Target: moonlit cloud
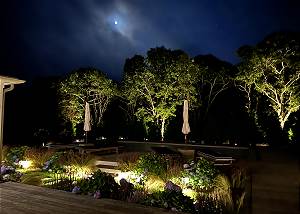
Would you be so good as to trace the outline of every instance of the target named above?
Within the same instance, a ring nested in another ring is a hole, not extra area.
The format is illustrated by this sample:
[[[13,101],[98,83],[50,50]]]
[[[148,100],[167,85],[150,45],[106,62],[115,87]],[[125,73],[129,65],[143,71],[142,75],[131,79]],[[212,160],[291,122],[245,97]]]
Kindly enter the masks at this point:
[[[284,4],[278,0],[266,0],[262,1],[254,0],[241,1],[233,0],[226,1],[192,0],[187,1],[157,0],[150,1],[132,0],[103,0],[99,1],[93,0],[61,0],[56,2],[48,1],[27,0],[16,3],[9,1],[2,5],[3,25],[1,33],[2,41],[0,70],[14,71],[18,76],[57,75],[65,74],[74,69],[81,67],[96,67],[107,73],[111,78],[120,79],[123,71],[124,60],[136,54],[144,54],[151,48],[159,46],[175,49],[181,49],[187,52],[192,56],[211,53],[224,60],[236,62],[235,50],[245,44],[254,44],[271,32],[282,30],[298,30],[297,5],[296,0],[290,0]]]

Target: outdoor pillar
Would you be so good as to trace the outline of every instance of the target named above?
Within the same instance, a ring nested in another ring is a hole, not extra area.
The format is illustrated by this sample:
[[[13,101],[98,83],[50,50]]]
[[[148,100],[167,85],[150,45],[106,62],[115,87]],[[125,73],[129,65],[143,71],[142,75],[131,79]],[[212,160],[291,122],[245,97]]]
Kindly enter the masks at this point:
[[[5,93],[10,91],[14,89],[14,85],[17,84],[21,84],[25,82],[24,80],[21,80],[14,78],[4,76],[0,76],[0,166],[2,166],[3,144],[3,135],[4,117],[5,98]]]

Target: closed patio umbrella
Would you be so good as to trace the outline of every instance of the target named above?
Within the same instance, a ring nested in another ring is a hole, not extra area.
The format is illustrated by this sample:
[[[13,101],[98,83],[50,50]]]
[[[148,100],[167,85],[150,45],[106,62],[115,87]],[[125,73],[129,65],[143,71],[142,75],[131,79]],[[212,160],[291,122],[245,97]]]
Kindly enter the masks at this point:
[[[87,142],[87,134],[90,130],[91,132],[91,126],[90,122],[91,118],[90,113],[90,108],[88,102],[86,102],[85,107],[85,111],[84,126],[84,130],[86,133],[86,144]]]
[[[182,132],[185,136],[185,143],[187,143],[187,136],[190,132],[190,128],[188,120],[188,101],[186,100],[184,100],[183,113],[183,121]]]

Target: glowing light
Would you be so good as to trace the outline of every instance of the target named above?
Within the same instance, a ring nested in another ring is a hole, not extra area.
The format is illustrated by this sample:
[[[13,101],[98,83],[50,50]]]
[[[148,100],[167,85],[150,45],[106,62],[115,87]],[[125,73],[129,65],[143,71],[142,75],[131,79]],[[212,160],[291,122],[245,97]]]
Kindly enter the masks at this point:
[[[188,188],[184,188],[183,190],[182,188],[182,194],[189,197],[195,201],[196,201],[197,196],[197,192],[193,190]]]
[[[115,20],[114,23],[116,26],[118,23],[118,21]]]
[[[67,174],[72,174],[73,177],[74,175],[74,177],[82,179],[83,178],[87,178],[91,176],[92,170],[88,167],[80,167],[73,165],[69,165],[71,166],[64,166],[64,170],[65,169]]]
[[[184,177],[183,176],[182,181],[184,184],[188,184],[189,182],[189,178],[188,177]]]
[[[118,173],[118,176],[114,177],[115,181],[120,184],[120,180],[123,179],[127,180],[126,181],[131,183],[135,185],[141,182],[143,178],[143,175],[138,175],[132,171],[128,171],[126,172],[122,172]]]
[[[121,178],[122,179],[126,179],[124,180],[129,181],[129,179],[134,173],[130,171],[128,172],[121,172],[114,178],[117,183],[120,183]]]
[[[19,164],[22,168],[27,169],[32,165],[32,161],[19,161]]]

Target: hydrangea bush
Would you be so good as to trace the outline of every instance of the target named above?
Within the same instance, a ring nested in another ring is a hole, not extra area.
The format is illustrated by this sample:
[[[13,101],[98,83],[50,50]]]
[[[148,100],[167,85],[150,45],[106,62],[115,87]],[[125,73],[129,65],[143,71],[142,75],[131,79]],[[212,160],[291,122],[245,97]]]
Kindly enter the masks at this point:
[[[7,165],[2,164],[0,170],[0,184],[1,182],[12,181],[19,182],[22,176],[22,173],[17,171],[16,170],[14,167]]]
[[[185,170],[182,174],[182,180],[185,185],[194,189],[208,189],[212,187],[213,187],[214,181],[215,178],[218,173],[218,172],[214,165],[210,162],[205,159],[201,158],[197,163],[192,162],[188,165],[184,166]]]
[[[168,163],[166,159],[164,156],[156,154],[157,153],[147,153],[140,156],[133,170],[140,174],[149,174],[159,176],[164,175],[162,174],[166,173],[168,167]]]

